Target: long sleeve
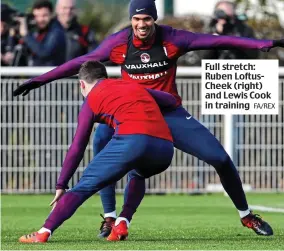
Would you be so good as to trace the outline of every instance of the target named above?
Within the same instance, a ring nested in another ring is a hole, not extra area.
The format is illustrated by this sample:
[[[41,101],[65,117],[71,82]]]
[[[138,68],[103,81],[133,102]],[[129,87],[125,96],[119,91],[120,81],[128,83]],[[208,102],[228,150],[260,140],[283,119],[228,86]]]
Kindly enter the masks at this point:
[[[176,106],[176,100],[174,96],[169,93],[163,92],[164,91],[159,91],[147,88],[146,89],[151,95],[155,100],[157,104],[158,104],[160,108],[175,108]]]
[[[256,49],[264,51],[267,51],[273,47],[274,47],[274,40],[261,40],[257,39],[240,37],[230,36],[218,36],[209,34],[195,33],[183,30],[177,30],[167,26],[163,26],[164,28],[164,34],[165,40],[171,41],[178,47],[185,52],[194,50],[215,49],[228,49],[232,48],[243,49]]]
[[[206,34],[194,34],[193,38],[189,41],[190,43],[188,48],[191,50],[206,49],[213,48],[224,49],[228,48],[249,49],[257,49],[265,51],[273,47],[273,41],[271,40],[260,40],[249,38],[238,37],[232,36],[218,36]]]
[[[95,122],[95,116],[90,107],[89,106],[87,101],[83,104],[78,117],[78,124],[74,138],[72,143],[68,151],[65,159],[63,163],[62,169],[55,189],[68,189],[68,183],[71,178],[77,169],[84,155],[85,150],[92,132],[93,126]]]
[[[81,65],[85,62],[91,60],[95,60],[104,62],[110,59],[110,54],[113,48],[119,45],[124,43],[126,38],[127,32],[122,31],[112,35],[107,38],[93,51],[85,55],[78,57],[67,62],[44,74],[40,76],[34,78],[26,82],[25,84],[33,84],[37,85],[38,82],[41,85],[48,83],[54,80],[72,76],[78,73]]]

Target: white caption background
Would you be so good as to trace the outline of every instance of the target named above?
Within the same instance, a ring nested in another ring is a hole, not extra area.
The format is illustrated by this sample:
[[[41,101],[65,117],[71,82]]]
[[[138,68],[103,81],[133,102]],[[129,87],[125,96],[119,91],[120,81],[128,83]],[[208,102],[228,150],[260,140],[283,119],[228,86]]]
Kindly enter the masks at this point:
[[[279,69],[278,60],[202,60],[202,72],[201,109],[201,114],[214,114],[219,115],[233,114],[237,115],[244,114],[278,114],[279,102]]]

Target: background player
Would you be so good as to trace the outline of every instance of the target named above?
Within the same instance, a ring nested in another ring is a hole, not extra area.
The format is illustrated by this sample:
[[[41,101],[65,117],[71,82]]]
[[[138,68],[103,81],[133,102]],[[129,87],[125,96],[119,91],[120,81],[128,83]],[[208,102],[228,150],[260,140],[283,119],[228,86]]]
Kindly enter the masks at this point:
[[[159,107],[152,96],[142,87],[128,81],[113,79],[105,80],[107,74],[104,65],[96,61],[90,61],[83,64],[79,73],[81,92],[86,99],[80,111],[78,119],[78,126],[71,146],[64,161],[62,169],[56,188],[56,195],[51,204],[57,203],[41,229],[33,234],[23,236],[18,240],[25,243],[46,242],[52,233],[56,229],[66,220],[72,216],[80,205],[92,195],[107,185],[120,179],[130,171],[135,175],[147,178],[163,171],[170,165],[173,154],[173,146],[171,133],[160,111]],[[76,186],[66,193],[65,191],[68,187],[68,183],[81,161],[95,122],[105,123],[115,129],[115,134],[107,146],[92,160],[84,171],[82,177]],[[170,94],[157,91],[148,90],[163,105],[175,106],[175,98]],[[116,223],[120,231],[120,238],[126,238],[128,234],[127,227],[129,223],[126,219],[118,217]]]
[[[239,213],[243,225],[253,229],[256,233],[264,235],[272,235],[272,230],[269,225],[250,212],[238,173],[230,158],[216,138],[202,125],[191,116],[181,105],[181,99],[177,92],[175,80],[177,61],[180,56],[191,50],[235,48],[242,49],[256,49],[267,51],[276,46],[284,47],[284,40],[260,40],[228,36],[219,36],[194,33],[183,30],[177,30],[168,26],[156,25],[157,12],[154,0],[133,0],[130,4],[129,12],[132,24],[132,28],[125,29],[106,38],[96,50],[86,55],[72,60],[47,73],[33,79],[22,85],[15,91],[13,95],[26,94],[31,90],[54,80],[74,75],[78,72],[81,64],[88,60],[111,61],[122,66],[122,78],[135,80],[139,83],[153,89],[172,93],[176,98],[176,110],[163,113],[172,133],[175,147],[200,159],[213,166],[220,177],[220,181],[233,202]],[[105,214],[105,219],[101,228],[101,238],[109,235],[116,216],[115,207],[115,183],[100,192]],[[129,175],[131,186],[126,186],[126,193],[135,195],[136,201],[126,201],[124,206],[134,213],[145,193],[140,194],[134,191],[145,191],[145,182]],[[105,125],[101,125],[97,128],[94,140],[94,154],[99,153],[113,136],[113,129]]]

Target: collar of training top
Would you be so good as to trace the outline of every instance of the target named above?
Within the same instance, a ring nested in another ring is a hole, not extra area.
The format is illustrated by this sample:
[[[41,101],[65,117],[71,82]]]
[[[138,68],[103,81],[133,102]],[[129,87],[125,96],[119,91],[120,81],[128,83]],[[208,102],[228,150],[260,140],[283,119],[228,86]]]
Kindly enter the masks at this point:
[[[133,34],[133,45],[137,48],[144,49],[148,49],[153,45],[155,41],[157,28],[155,24],[155,30],[151,37],[148,39],[144,41],[141,40],[134,35],[134,31]]]

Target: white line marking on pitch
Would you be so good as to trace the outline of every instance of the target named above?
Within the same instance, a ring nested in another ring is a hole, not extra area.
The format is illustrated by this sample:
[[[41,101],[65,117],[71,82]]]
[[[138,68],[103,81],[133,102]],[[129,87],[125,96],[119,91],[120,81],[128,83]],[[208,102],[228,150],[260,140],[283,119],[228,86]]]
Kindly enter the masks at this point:
[[[271,212],[284,213],[284,209],[282,208],[275,208],[262,206],[256,205],[253,205],[249,206],[250,209],[255,210],[267,212]]]

